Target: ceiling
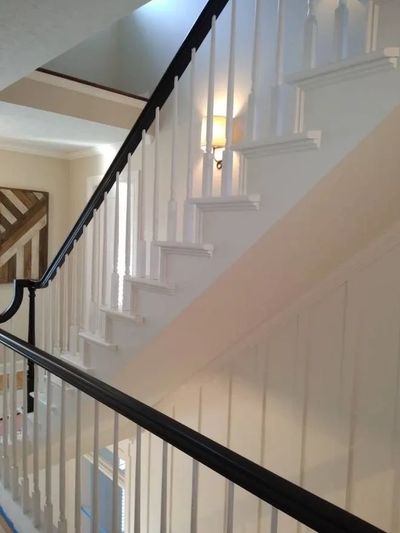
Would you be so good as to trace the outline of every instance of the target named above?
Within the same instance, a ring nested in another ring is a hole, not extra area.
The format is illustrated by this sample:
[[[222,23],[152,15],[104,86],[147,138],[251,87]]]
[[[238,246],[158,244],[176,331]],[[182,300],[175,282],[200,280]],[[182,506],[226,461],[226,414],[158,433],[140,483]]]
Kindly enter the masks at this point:
[[[130,13],[138,7],[145,4],[148,0],[78,0],[3,0],[1,4],[0,17],[0,90],[3,89],[64,52],[75,46],[90,36]]]
[[[18,147],[27,151],[40,152],[57,157],[63,157],[72,156],[79,152],[94,148],[98,149],[105,148],[110,145],[120,145],[127,135],[127,130],[73,117],[4,102],[0,102],[0,148],[8,148]]]

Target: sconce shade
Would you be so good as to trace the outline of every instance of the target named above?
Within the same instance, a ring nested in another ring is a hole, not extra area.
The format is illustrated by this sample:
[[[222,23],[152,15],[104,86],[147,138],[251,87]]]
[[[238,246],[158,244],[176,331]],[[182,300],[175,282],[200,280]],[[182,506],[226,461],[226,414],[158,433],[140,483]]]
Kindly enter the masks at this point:
[[[213,123],[212,148],[224,148],[226,144],[226,116],[213,116]],[[207,117],[204,117],[202,121],[201,140],[201,147],[203,151],[206,151],[207,145]]]

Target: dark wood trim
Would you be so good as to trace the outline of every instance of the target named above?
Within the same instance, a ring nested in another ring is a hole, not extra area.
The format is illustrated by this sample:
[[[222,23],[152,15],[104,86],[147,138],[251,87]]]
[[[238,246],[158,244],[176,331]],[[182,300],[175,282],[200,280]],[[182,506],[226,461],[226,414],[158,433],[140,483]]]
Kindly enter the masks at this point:
[[[41,67],[36,69],[37,71],[57,77],[70,81],[78,83],[109,92],[130,98],[146,102],[148,101],[148,98],[114,88],[107,86],[94,82],[69,75],[48,69]]]
[[[384,533],[382,530],[294,484],[184,425],[107,384],[67,363],[58,357],[51,355],[0,329],[0,343],[24,357],[32,364],[38,365],[139,426],[155,435],[225,478],[315,531],[326,533]]]

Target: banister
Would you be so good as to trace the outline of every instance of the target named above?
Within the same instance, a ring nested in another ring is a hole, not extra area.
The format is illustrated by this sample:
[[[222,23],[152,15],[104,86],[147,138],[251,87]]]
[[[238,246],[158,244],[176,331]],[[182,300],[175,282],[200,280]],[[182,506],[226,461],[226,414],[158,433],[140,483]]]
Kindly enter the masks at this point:
[[[315,531],[326,533],[384,533],[382,530],[294,484],[184,425],[60,359],[49,354],[0,329],[0,344],[10,349],[58,377],[129,420],[162,439],[225,478]]]
[[[74,242],[78,240],[82,234],[84,226],[88,225],[92,218],[95,210],[99,208],[103,201],[105,192],[109,192],[115,182],[116,174],[124,169],[127,163],[128,155],[134,152],[141,142],[143,130],[148,131],[154,121],[156,109],[162,107],[172,92],[174,85],[174,80],[176,76],[180,78],[188,66],[191,60],[192,49],[198,49],[206,37],[211,27],[213,16],[218,18],[229,0],[209,0],[179,49],[138,118],[134,125],[92,196],[64,242],[45,272],[39,280],[15,280],[13,300],[5,312],[0,313],[0,324],[8,321],[18,310],[22,302],[21,290],[28,286],[37,289],[46,287],[55,276],[57,272],[74,246]]]

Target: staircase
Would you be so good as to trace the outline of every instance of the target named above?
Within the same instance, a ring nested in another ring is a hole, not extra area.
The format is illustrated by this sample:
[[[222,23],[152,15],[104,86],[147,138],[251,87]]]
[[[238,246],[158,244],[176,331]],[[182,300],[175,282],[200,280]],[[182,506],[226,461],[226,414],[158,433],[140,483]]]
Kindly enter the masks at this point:
[[[42,524],[46,531],[81,531],[80,461],[74,460],[92,449],[93,483],[90,528],[94,533],[99,527],[98,488],[99,448],[113,445],[113,482],[112,531],[120,531],[118,492],[118,443],[132,432],[131,421],[139,426],[135,438],[136,454],[134,532],[144,531],[142,487],[145,465],[141,452],[141,439],[161,438],[159,471],[160,491],[146,490],[160,508],[157,520],[147,514],[147,531],[168,531],[168,467],[173,447],[185,452],[192,460],[190,532],[210,530],[214,508],[199,516],[197,507],[199,462],[226,478],[224,532],[236,531],[234,516],[246,531],[284,532],[278,517],[281,512],[291,516],[297,529],[303,524],[317,531],[379,531],[367,524],[249,462],[107,385],[118,381],[128,367],[132,375],[132,395],[136,397],[136,384],[151,377],[140,373],[144,350],[164,331],[239,258],[370,133],[400,102],[399,49],[393,41],[392,20],[400,21],[400,5],[394,1],[346,2],[302,2],[255,0],[254,7],[244,0],[210,0],[177,54],[58,254],[39,281],[16,280],[14,301],[0,317],[4,323],[18,311],[26,287],[30,298],[29,342],[35,349],[8,334],[0,333],[0,343],[12,352],[4,351],[4,372],[13,378],[3,392],[3,412],[9,412],[11,427],[5,423],[3,447],[3,485],[10,486],[15,500],[21,499],[24,512],[32,512],[34,525]],[[266,520],[234,513],[234,487],[235,483],[269,505]],[[16,427],[16,365],[22,355],[25,375],[21,434]],[[66,506],[66,463],[74,462],[76,494],[71,518]],[[153,404],[178,383],[160,379],[156,394],[141,391],[140,400]],[[184,375],[191,375],[208,361],[204,358],[184,361]],[[60,469],[57,514],[54,510],[52,465]],[[169,366],[170,375],[183,364],[167,352],[160,367]],[[216,126],[222,115],[222,141],[217,139]]]

